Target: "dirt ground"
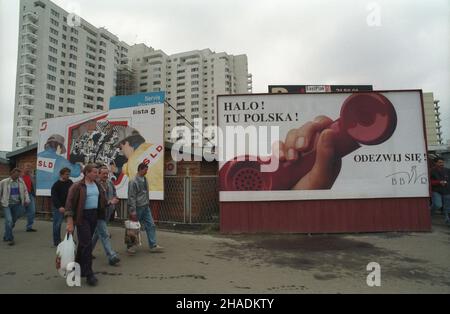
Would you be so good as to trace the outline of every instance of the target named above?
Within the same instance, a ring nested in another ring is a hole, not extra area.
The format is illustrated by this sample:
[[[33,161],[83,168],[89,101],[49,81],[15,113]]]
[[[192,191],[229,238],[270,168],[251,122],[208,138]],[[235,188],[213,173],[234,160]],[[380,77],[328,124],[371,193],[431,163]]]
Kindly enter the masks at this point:
[[[109,266],[99,240],[95,252],[94,269],[99,280],[98,287],[88,287],[82,280],[82,287],[68,287],[63,279],[57,273],[55,267],[55,248],[51,247],[52,222],[36,221],[37,233],[25,233],[25,220],[19,221],[15,229],[16,245],[10,248],[5,242],[0,242],[0,293],[188,293],[201,294],[210,293],[255,294],[281,293],[450,293],[450,228],[442,223],[442,216],[435,216],[433,220],[433,230],[429,233],[391,233],[332,235],[221,235],[217,233],[203,234],[157,230],[158,243],[166,248],[164,253],[154,254],[148,252],[146,239],[135,256],[127,256],[123,242],[123,228],[110,226],[114,248],[119,252],[122,260],[119,266]],[[370,272],[365,269],[369,262],[377,262],[381,267],[381,287],[369,287],[365,281]],[[4,233],[4,220],[0,218],[0,233]]]

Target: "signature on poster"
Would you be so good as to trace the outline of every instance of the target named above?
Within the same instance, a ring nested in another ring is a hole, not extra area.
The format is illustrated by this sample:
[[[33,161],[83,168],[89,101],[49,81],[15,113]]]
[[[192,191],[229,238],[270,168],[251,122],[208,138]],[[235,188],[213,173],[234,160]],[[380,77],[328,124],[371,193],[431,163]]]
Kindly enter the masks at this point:
[[[415,184],[419,183],[420,184],[428,184],[428,178],[427,173],[422,173],[420,175],[417,171],[417,166],[413,165],[409,171],[400,171],[386,176],[386,178],[391,178],[392,182],[392,185],[396,185]]]

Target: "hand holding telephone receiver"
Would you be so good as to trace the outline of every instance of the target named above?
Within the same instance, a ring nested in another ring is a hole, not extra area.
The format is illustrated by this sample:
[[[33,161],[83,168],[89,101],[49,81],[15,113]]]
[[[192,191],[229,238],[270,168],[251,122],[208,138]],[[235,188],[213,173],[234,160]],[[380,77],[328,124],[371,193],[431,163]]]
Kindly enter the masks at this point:
[[[340,113],[340,118],[330,124],[327,128],[335,132],[335,142],[336,155],[341,158],[359,148],[360,144],[369,145],[378,145],[389,139],[395,131],[397,123],[397,115],[392,103],[384,96],[378,93],[358,93],[350,95],[343,103]],[[315,146],[311,151],[301,154],[297,160],[289,161],[279,161],[279,168],[273,172],[261,172],[261,165],[270,164],[275,156],[270,157],[270,160],[263,160],[259,157],[241,156],[227,162],[219,171],[221,191],[246,191],[269,190],[289,190],[304,176],[313,168],[316,158],[316,151]]]

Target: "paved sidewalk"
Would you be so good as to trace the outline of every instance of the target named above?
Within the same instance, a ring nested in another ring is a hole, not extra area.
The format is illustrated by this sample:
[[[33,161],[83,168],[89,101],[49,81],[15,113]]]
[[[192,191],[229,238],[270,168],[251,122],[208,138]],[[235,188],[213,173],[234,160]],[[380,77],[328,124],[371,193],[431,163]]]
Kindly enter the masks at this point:
[[[450,293],[450,228],[442,223],[442,216],[436,216],[432,233],[391,233],[348,235],[241,235],[235,236],[191,234],[162,231],[157,232],[158,242],[166,248],[165,254],[152,254],[148,252],[146,240],[136,256],[126,256],[123,241],[123,228],[111,227],[113,246],[121,255],[122,261],[118,267],[109,266],[99,240],[95,253],[94,271],[98,272],[99,286],[89,288],[83,280],[81,288],[69,288],[57,273],[55,267],[55,249],[51,247],[51,222],[39,221],[35,224],[38,233],[25,233],[25,220],[19,220],[15,229],[16,245],[11,247],[0,241],[0,293],[404,293],[408,292],[423,293]],[[369,288],[366,283],[367,272],[366,265],[370,262],[378,262],[381,266],[381,287]],[[4,232],[4,220],[0,218],[0,233]]]

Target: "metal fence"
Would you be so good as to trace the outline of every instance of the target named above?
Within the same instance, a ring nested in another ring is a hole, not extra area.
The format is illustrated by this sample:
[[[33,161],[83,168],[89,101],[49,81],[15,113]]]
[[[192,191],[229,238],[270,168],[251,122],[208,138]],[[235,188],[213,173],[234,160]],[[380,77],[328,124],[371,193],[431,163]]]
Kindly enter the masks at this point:
[[[163,223],[190,224],[215,224],[219,223],[218,176],[199,176],[197,177],[165,177],[165,182],[164,201],[152,201],[152,212],[155,221]],[[36,204],[37,214],[46,219],[52,218],[51,209],[51,202],[49,197],[37,197]],[[127,205],[127,200],[121,200],[117,207],[117,220],[125,220],[128,218]]]

